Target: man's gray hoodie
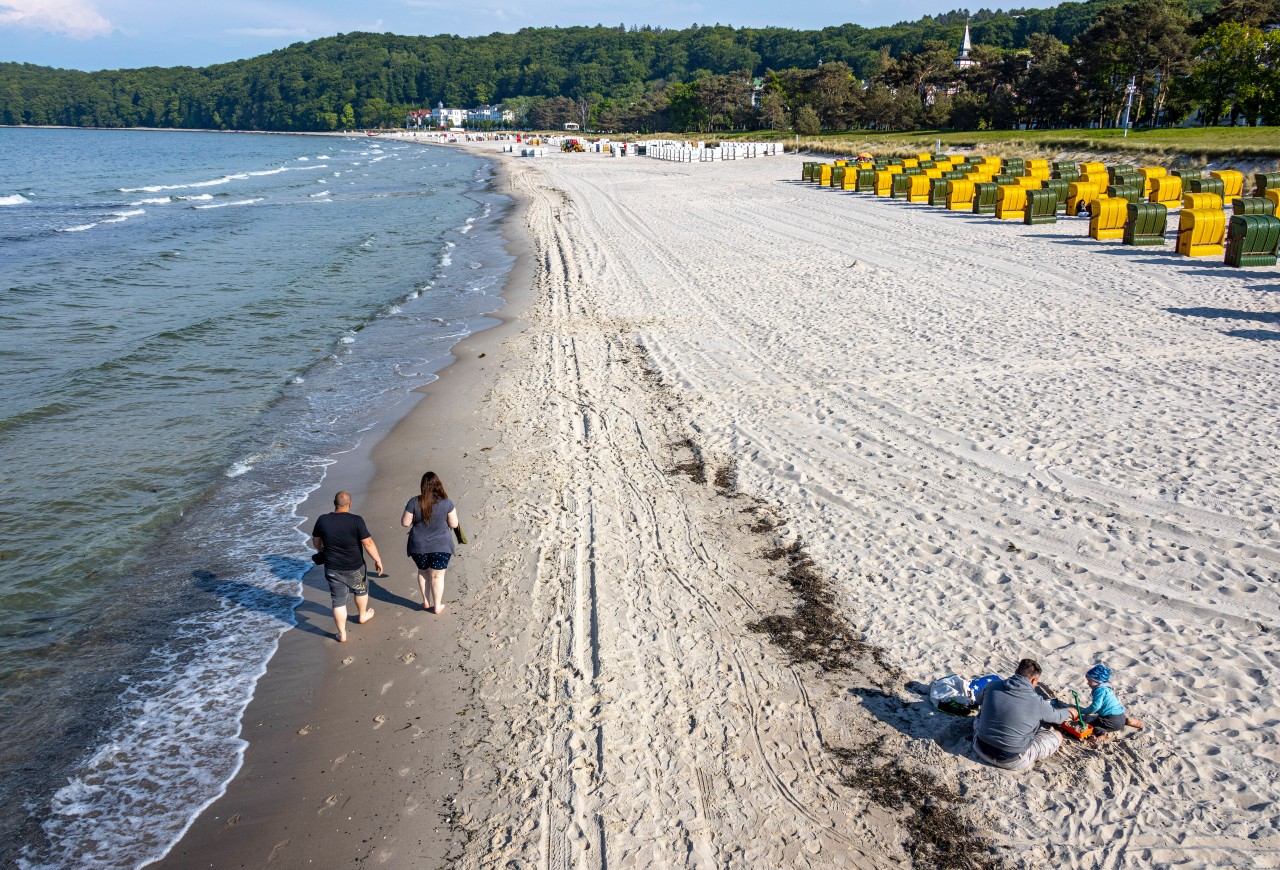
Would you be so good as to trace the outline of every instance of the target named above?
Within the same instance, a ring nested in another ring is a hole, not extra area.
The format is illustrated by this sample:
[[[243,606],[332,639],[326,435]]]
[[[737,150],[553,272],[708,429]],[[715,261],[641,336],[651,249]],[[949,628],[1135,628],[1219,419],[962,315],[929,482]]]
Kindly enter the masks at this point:
[[[1041,726],[1063,723],[1069,720],[1070,714],[1067,709],[1056,709],[1040,695],[1028,679],[1017,674],[1003,681],[990,683],[977,696],[980,709],[975,725],[975,736],[983,752],[993,760],[1002,762],[1012,760],[1027,750]]]

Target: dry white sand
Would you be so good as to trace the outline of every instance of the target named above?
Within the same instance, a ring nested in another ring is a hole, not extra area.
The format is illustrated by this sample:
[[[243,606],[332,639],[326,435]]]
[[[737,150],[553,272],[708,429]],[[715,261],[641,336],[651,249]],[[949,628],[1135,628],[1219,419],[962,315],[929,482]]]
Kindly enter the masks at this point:
[[[477,519],[485,613],[459,613],[488,727],[471,732],[461,822],[472,833],[463,866],[898,866],[924,854],[904,821],[918,808],[889,806],[841,778],[856,770],[837,751],[873,740],[898,768],[935,774],[964,818],[985,831],[995,860],[1026,867],[1279,866],[1277,704],[1279,531],[1280,269],[1245,270],[1087,239],[1084,220],[1035,227],[800,184],[799,157],[694,165],[556,153],[535,161],[507,158],[516,190],[526,197],[538,272],[526,332],[507,343],[498,380],[478,405],[492,435],[462,449],[492,451],[491,499]],[[1087,693],[1082,673],[1097,659],[1111,665],[1120,700],[1149,727],[1091,751],[1074,745],[1021,776],[978,765],[968,748],[970,721],[939,715],[903,685],[952,673],[1008,672],[1023,655],[1040,659],[1049,687]],[[899,670],[825,673],[787,657],[748,623],[791,607],[764,551],[770,538],[803,541],[844,617]],[[698,459],[712,478],[700,484],[671,470]],[[769,533],[753,500],[761,499],[786,525]]]

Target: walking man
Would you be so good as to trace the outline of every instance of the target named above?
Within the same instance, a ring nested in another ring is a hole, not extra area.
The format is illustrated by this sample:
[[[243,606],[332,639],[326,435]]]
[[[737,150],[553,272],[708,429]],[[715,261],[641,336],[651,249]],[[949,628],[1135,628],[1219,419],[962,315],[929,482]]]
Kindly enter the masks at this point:
[[[337,629],[337,640],[342,644],[348,640],[346,629],[348,599],[354,596],[357,612],[356,621],[361,624],[369,622],[376,613],[369,607],[364,552],[373,559],[376,574],[380,575],[384,572],[379,553],[362,517],[350,512],[352,500],[348,491],[339,491],[334,500],[334,511],[320,517],[314,525],[311,542],[313,547],[324,556],[325,576],[330,589],[333,614]]]

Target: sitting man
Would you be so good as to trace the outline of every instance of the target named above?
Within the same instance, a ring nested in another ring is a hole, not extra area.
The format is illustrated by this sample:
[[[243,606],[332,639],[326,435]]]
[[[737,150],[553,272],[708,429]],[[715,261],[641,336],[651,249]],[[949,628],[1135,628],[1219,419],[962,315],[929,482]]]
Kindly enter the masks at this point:
[[[1019,663],[1014,675],[1006,680],[991,682],[976,695],[980,710],[975,723],[974,749],[980,760],[996,767],[1016,771],[1029,770],[1035,762],[1054,754],[1062,745],[1062,736],[1052,725],[1064,723],[1071,717],[1070,710],[1056,708],[1037,691],[1041,668],[1035,660],[1023,659]]]

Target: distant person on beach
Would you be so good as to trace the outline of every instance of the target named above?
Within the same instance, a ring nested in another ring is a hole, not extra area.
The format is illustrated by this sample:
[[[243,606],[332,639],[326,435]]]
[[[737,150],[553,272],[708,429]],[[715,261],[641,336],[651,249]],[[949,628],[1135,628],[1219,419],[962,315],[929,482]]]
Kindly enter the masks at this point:
[[[312,545],[323,557],[325,576],[329,586],[338,642],[348,641],[346,629],[348,599],[353,596],[358,612],[356,621],[361,624],[369,622],[375,615],[375,609],[368,607],[368,597],[365,552],[373,559],[376,573],[380,575],[384,572],[379,553],[362,517],[350,512],[352,500],[348,491],[339,491],[334,499],[334,512],[323,515],[315,523],[312,535]]]
[[[1063,723],[1073,718],[1070,711],[1056,707],[1037,691],[1041,669],[1036,661],[1024,658],[1019,663],[1014,675],[1005,680],[991,682],[978,693],[976,700],[981,707],[975,724],[974,750],[981,761],[1006,770],[1019,771],[1030,769],[1034,763],[1055,753],[1062,746],[1062,735],[1050,726]]]
[[[434,472],[428,471],[421,477],[420,494],[407,501],[401,524],[409,530],[407,553],[418,569],[418,581],[424,609],[439,615],[445,612],[443,597],[445,573],[455,549],[453,530],[459,527],[457,512],[440,479]]]
[[[1125,716],[1125,710],[1109,683],[1112,675],[1111,669],[1098,662],[1086,674],[1086,681],[1092,692],[1090,705],[1079,712],[1084,723],[1094,727],[1096,740],[1100,742],[1107,739],[1113,733],[1121,731],[1127,726],[1139,731],[1144,728],[1142,721]]]

